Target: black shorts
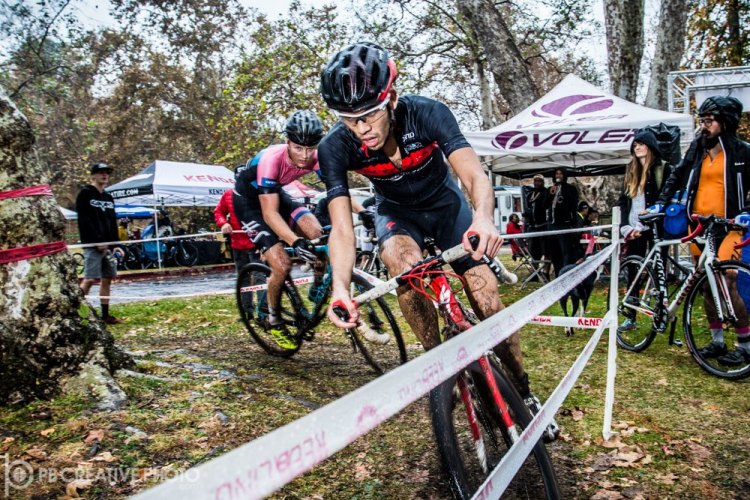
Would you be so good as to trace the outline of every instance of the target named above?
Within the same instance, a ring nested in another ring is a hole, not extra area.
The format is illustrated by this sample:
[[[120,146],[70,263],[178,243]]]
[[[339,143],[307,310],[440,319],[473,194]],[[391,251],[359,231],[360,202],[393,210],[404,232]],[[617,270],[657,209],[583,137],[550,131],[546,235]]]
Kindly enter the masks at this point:
[[[472,211],[463,194],[455,184],[451,183],[446,188],[441,190],[426,203],[419,206],[409,206],[393,204],[382,198],[377,205],[376,232],[380,244],[395,235],[406,235],[411,237],[421,249],[425,249],[424,240],[428,236],[434,239],[437,247],[442,250],[446,250],[461,243],[464,234],[472,223]],[[450,264],[456,273],[463,274],[468,270],[484,263],[474,260],[468,255]]]
[[[249,203],[235,204],[235,211],[240,221],[242,229],[247,233],[249,238],[262,253],[270,248],[279,242],[278,237],[265,222],[263,216],[262,211],[259,205],[251,202]],[[310,211],[304,204],[294,201],[283,189],[279,194],[280,198],[279,211],[280,214],[291,228],[294,229],[298,220],[303,216],[307,214],[313,215]]]

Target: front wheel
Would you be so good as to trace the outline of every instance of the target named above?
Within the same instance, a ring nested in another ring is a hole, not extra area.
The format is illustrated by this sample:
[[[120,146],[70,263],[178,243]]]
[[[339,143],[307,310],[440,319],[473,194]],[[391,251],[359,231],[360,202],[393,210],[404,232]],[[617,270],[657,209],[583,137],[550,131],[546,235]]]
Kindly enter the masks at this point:
[[[617,339],[618,345],[627,350],[635,352],[640,352],[646,349],[653,341],[656,335],[654,327],[654,315],[659,313],[660,306],[658,302],[660,294],[657,280],[653,271],[648,265],[641,270],[643,259],[636,256],[627,257],[621,264],[618,279],[618,320]]]
[[[407,361],[407,355],[405,345],[397,322],[384,297],[379,297],[378,299],[362,304],[359,308],[360,318],[363,326],[349,331],[353,338],[356,346],[366,360],[378,374],[384,373]],[[352,296],[360,294],[374,287],[359,275],[352,275]],[[384,337],[387,333],[390,340],[386,343],[379,343],[368,340],[368,336]]]
[[[710,352],[705,350],[714,340],[711,330],[711,318],[716,318],[716,307],[709,289],[708,275],[703,273],[692,287],[685,303],[683,321],[685,340],[691,354],[702,369],[718,377],[733,380],[738,380],[750,376],[750,355],[740,356],[737,362],[729,363],[724,352]],[[713,274],[717,284],[720,306],[725,317],[727,316],[728,303],[731,303],[737,321],[732,323],[725,321],[722,325],[724,345],[728,352],[733,352],[738,346],[737,328],[748,325],[748,309],[746,304],[750,303],[750,265],[741,262],[731,261],[722,261],[713,264],[714,269]]]
[[[455,498],[466,499],[474,496],[487,477],[507,452],[513,442],[510,434],[502,422],[481,367],[475,362],[431,391],[429,399],[431,415],[440,458]],[[545,447],[540,439],[505,491],[505,496],[512,498],[540,498],[555,499],[561,497],[551,460]],[[506,402],[514,425],[519,434],[528,426],[532,417],[519,394],[503,373],[493,366],[493,373],[502,397]]]
[[[189,242],[181,242],[176,246],[175,261],[179,266],[187,267],[191,267],[197,264],[199,254],[196,246]]]
[[[239,271],[236,286],[236,300],[242,321],[253,339],[264,351],[271,355],[281,357],[290,357],[298,351],[301,345],[301,337],[298,333],[298,317],[293,306],[287,286],[282,286],[280,314],[283,324],[283,328],[271,328],[268,323],[268,313],[267,282],[271,272],[270,268],[260,263],[252,263],[245,266]]]

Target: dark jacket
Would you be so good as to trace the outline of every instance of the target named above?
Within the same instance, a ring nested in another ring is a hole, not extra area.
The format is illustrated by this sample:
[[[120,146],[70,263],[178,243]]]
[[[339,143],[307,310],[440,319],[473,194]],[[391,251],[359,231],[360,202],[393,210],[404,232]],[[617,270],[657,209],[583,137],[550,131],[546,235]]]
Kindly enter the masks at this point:
[[[119,240],[114,200],[106,191],[101,193],[92,185],[86,185],[79,193],[76,200],[76,210],[78,214],[78,225],[81,243],[97,243],[115,241]]]
[[[661,163],[657,160],[649,167],[649,175],[644,190],[646,207],[654,205],[657,201],[662,190],[665,185],[670,173],[669,166],[664,164],[664,170],[662,176],[662,181],[661,185],[657,185],[656,172],[657,168]],[[625,186],[623,186],[622,193],[617,201],[621,211],[622,224],[628,224],[629,215],[632,205],[632,199],[625,191]]]
[[[560,195],[556,197],[556,195],[548,191],[547,196],[546,205],[548,209],[547,221],[550,226],[563,227],[574,227],[576,222],[578,201],[578,192],[576,188],[565,181],[557,186],[561,189]]]
[[[750,189],[750,145],[733,135],[721,134],[719,138],[725,157],[724,183],[725,191],[725,214],[726,218],[732,218],[746,209],[746,199]],[[702,144],[701,138],[696,138],[691,144],[684,158],[668,178],[658,199],[658,203],[666,206],[670,201],[677,190],[687,188],[688,192],[687,201],[687,214],[691,214],[700,175],[701,165],[707,153]]]
[[[548,192],[546,188],[542,188],[540,191],[532,190],[527,196],[527,205],[530,211],[527,215],[527,230],[533,229],[538,230],[542,230],[546,229],[546,223],[547,217],[546,213],[547,209],[547,202]]]

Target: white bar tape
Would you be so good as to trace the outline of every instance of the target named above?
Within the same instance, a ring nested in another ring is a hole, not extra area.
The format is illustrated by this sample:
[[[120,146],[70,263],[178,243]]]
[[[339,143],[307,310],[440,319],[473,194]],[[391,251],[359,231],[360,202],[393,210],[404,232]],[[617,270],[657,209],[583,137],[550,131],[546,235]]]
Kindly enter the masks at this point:
[[[362,270],[355,267],[353,270],[352,274],[357,275],[365,280],[369,283],[374,286],[379,286],[385,284],[386,282]],[[389,293],[394,296],[398,296],[394,289],[387,293]]]
[[[605,328],[612,321],[612,316],[609,312],[600,326],[596,330],[587,344],[576,360],[538,413],[532,420],[519,438],[502,458],[500,462],[474,495],[473,499],[493,500],[499,499],[538,441],[547,426],[552,420],[585,367],[601,337]]]
[[[158,499],[184,496],[204,498],[262,498],[310,469],[398,412],[522,327],[528,319],[540,313],[595,270],[612,253],[609,247],[566,274],[564,279],[557,279],[465,332],[339,399],[301,418],[138,495],[138,499]]]
[[[548,326],[556,326],[576,328],[586,328],[595,329],[599,327],[604,319],[600,318],[578,317],[553,316],[536,316],[529,321],[529,323]]]

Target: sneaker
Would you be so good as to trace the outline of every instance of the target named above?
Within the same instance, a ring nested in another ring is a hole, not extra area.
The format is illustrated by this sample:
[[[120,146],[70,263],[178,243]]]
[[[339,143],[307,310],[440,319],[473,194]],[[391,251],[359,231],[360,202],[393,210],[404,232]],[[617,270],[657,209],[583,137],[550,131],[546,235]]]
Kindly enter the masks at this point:
[[[743,349],[737,349],[723,356],[718,357],[718,361],[722,364],[728,366],[739,366],[743,365],[750,364],[750,352]]]
[[[542,438],[545,443],[551,443],[557,439],[560,433],[560,429],[554,418],[553,418],[546,428],[542,435]],[[531,412],[532,416],[536,416],[542,407],[541,403],[537,397],[532,394],[530,396],[524,399],[524,403]]]
[[[714,342],[712,342],[704,347],[698,350],[699,355],[704,359],[717,358],[727,354],[727,346],[723,343],[719,344]]]
[[[290,336],[284,324],[283,323],[276,325],[268,325],[268,331],[278,345],[283,349],[292,350],[297,348],[298,344],[294,338]]]
[[[119,324],[123,323],[123,320],[120,319],[113,316],[107,316],[103,318],[103,322],[106,324],[110,325]]]
[[[637,328],[637,324],[634,320],[630,318],[626,318],[619,326],[617,330],[621,332],[634,330]]]

